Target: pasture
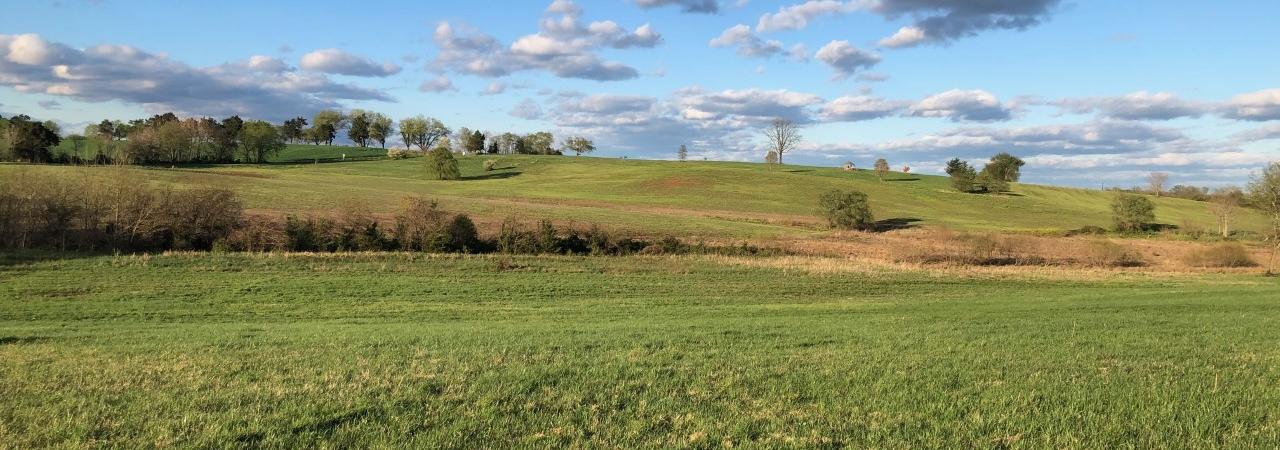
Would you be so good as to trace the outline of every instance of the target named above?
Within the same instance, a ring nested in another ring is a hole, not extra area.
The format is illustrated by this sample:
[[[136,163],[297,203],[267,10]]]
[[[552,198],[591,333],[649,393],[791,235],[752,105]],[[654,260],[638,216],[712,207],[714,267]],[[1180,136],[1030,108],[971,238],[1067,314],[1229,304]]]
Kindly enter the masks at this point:
[[[488,446],[865,447],[1268,447],[1280,442],[1280,367],[1278,286],[1269,279],[1223,275],[1188,277],[1101,274],[1060,277],[963,275],[892,269],[817,270],[843,262],[801,258],[767,260],[708,257],[516,257],[500,267],[497,256],[177,254],[50,259],[10,256],[0,268],[0,440],[13,448],[58,447],[231,446],[295,447],[484,445]]]

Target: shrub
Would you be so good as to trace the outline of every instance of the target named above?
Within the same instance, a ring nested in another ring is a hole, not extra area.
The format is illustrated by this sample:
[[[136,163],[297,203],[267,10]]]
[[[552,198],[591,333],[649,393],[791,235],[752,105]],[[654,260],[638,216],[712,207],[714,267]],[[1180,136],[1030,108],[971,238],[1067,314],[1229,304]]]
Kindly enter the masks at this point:
[[[1088,225],[1077,229],[1067,231],[1065,235],[1069,237],[1081,235],[1105,235],[1107,231],[1105,228],[1092,225]]]
[[[1258,264],[1253,261],[1245,247],[1238,243],[1225,243],[1219,245],[1198,249],[1189,253],[1183,258],[1183,262],[1192,267],[1215,268],[1227,268],[1254,267]]]
[[[471,219],[465,215],[459,214],[454,216],[447,227],[446,232],[449,242],[448,247],[449,251],[469,253],[481,250],[479,245],[480,241],[476,227]]]
[[[953,188],[960,192],[970,192],[974,190],[974,185],[977,175],[973,167],[966,162],[958,158],[954,158],[947,163],[945,171],[950,177]]]
[[[446,147],[442,145],[427,153],[427,170],[429,178],[440,180],[456,180],[461,178],[457,161],[450,150]]]
[[[392,148],[387,151],[387,157],[390,159],[397,160],[408,159],[415,156],[415,152],[413,152],[407,149],[396,148]]]
[[[1106,240],[1097,240],[1089,243],[1082,252],[1081,262],[1086,265],[1098,267],[1139,267],[1145,265],[1143,257],[1125,246]]]
[[[494,160],[490,159],[492,160],[487,160],[483,162],[483,169],[487,172],[495,170],[498,161]]]
[[[304,252],[332,252],[339,249],[339,235],[335,231],[335,226],[332,221],[321,218],[308,218],[302,219],[291,215],[286,218],[284,233],[286,242],[285,246],[286,250]]]
[[[818,201],[823,214],[833,228],[845,229],[868,230],[873,229],[874,221],[866,193],[854,190],[841,190],[835,189],[822,194]]]
[[[198,188],[190,190],[174,192],[168,199],[166,207],[168,227],[172,242],[167,247],[175,249],[207,250],[212,248],[213,243],[228,236],[241,224],[243,208],[232,191],[219,188]]]
[[[1154,212],[1155,204],[1149,199],[1140,195],[1121,193],[1112,203],[1113,219],[1116,231],[1127,232],[1143,231],[1155,220]]]
[[[228,235],[214,243],[212,249],[218,251],[267,252],[287,249],[288,239],[284,232],[281,224],[277,221],[253,217],[245,219]]]
[[[449,233],[446,229],[446,214],[438,208],[437,202],[428,200],[418,197],[405,197],[401,203],[400,209],[396,217],[395,236],[402,250],[437,252],[447,251],[451,242]]]

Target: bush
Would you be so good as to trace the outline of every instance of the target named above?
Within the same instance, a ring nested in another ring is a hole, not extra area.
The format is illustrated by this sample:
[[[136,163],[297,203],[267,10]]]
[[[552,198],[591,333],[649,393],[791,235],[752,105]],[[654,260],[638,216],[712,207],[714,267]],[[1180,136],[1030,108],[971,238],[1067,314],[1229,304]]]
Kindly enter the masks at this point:
[[[393,148],[387,151],[387,157],[390,159],[397,160],[408,159],[417,155],[413,152],[407,149]]]
[[[405,197],[401,203],[400,209],[396,216],[395,236],[402,250],[440,252],[448,250],[451,240],[446,227],[446,214],[438,208],[438,203],[418,197]]]
[[[1128,248],[1117,243],[1105,240],[1092,241],[1084,250],[1081,262],[1087,265],[1097,267],[1140,267],[1146,264],[1140,255]]]
[[[289,251],[306,252],[332,252],[339,249],[339,237],[335,230],[333,221],[321,218],[309,218],[301,219],[291,215],[286,218],[284,230],[285,240],[285,249]]]
[[[1257,263],[1253,261],[1245,247],[1238,243],[1227,243],[1199,249],[1187,254],[1182,261],[1189,266],[1207,268],[1226,268],[1257,267]]]
[[[950,177],[953,188],[960,192],[970,192],[974,190],[974,185],[977,175],[974,168],[966,162],[958,158],[954,158],[947,163],[945,171]]]
[[[1088,225],[1077,229],[1067,231],[1065,234],[1068,237],[1083,235],[1104,235],[1108,232],[1105,228],[1092,225]]]
[[[1113,219],[1116,231],[1127,232],[1144,231],[1155,219],[1154,212],[1155,206],[1153,202],[1144,196],[1122,193],[1112,203]]]
[[[216,251],[267,252],[287,249],[288,239],[283,230],[283,226],[277,221],[260,218],[248,218],[241,221],[240,225],[224,238],[215,242],[212,249]]]
[[[497,160],[487,160],[483,162],[483,170],[487,172],[495,170],[496,166],[498,162]]]
[[[870,230],[875,226],[867,195],[859,191],[853,190],[841,190],[835,189],[822,194],[818,201],[822,212],[832,227],[842,229]]]
[[[166,209],[169,214],[167,225],[172,241],[168,248],[190,250],[210,250],[215,242],[228,236],[239,226],[242,219],[243,207],[230,190],[216,188],[197,188],[189,190],[176,192],[169,196]]]
[[[457,161],[450,150],[444,146],[439,146],[427,154],[427,170],[429,178],[440,180],[456,180],[461,178]]]

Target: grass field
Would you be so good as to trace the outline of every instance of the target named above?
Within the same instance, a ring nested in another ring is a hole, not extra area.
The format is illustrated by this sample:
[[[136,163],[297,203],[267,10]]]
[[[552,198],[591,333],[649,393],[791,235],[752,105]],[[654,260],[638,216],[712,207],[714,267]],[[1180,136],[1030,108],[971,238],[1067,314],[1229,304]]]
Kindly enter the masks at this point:
[[[1280,444],[1280,307],[1280,287],[1271,279],[1225,275],[1186,277],[1104,273],[1053,277],[964,275],[868,268],[829,272],[805,268],[844,265],[834,260],[685,257],[519,257],[513,270],[498,271],[495,258],[407,255],[176,255],[40,259],[9,256],[0,261],[0,447],[456,447],[659,447],[1052,448],[1274,448]]]
[[[460,157],[464,181],[427,181],[421,159],[395,160],[380,159],[381,149],[294,145],[278,156],[273,164],[140,169],[137,178],[181,186],[200,184],[226,186],[238,192],[250,208],[269,213],[323,213],[353,202],[379,213],[391,213],[404,195],[421,195],[438,199],[446,209],[470,213],[482,221],[497,222],[509,216],[526,220],[549,219],[563,222],[594,223],[641,234],[667,234],[716,239],[762,239],[808,237],[825,234],[825,226],[817,216],[817,198],[823,191],[838,187],[860,189],[869,195],[877,219],[895,219],[922,225],[940,225],[962,230],[1038,231],[1055,232],[1091,225],[1110,227],[1112,192],[1019,184],[1010,195],[976,195],[953,192],[946,177],[894,173],[883,183],[870,171],[847,173],[836,168],[786,165],[778,168],[755,163],[650,161],[561,156],[496,156]],[[1156,198],[1158,223],[1214,230],[1215,224],[1204,203],[1178,199]],[[83,177],[99,176],[110,169],[98,167],[27,167],[41,176],[55,174]],[[1236,229],[1248,231],[1262,229],[1264,219],[1246,210],[1237,220]],[[500,170],[483,172],[482,161],[496,158]],[[0,176],[21,169],[15,166],[0,166]]]

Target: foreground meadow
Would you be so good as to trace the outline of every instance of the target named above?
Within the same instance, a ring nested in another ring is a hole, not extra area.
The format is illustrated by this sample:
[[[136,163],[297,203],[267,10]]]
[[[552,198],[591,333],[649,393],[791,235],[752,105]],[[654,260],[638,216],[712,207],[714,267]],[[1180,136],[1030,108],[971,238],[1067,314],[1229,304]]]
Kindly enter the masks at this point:
[[[849,262],[819,259],[743,259],[701,256],[600,258],[475,256],[174,254],[46,259],[12,256],[0,258],[0,447],[454,447],[458,446],[757,447],[1269,448],[1280,445],[1280,284],[1258,276],[1127,274],[1106,271],[1048,276],[888,269],[826,270]]]

